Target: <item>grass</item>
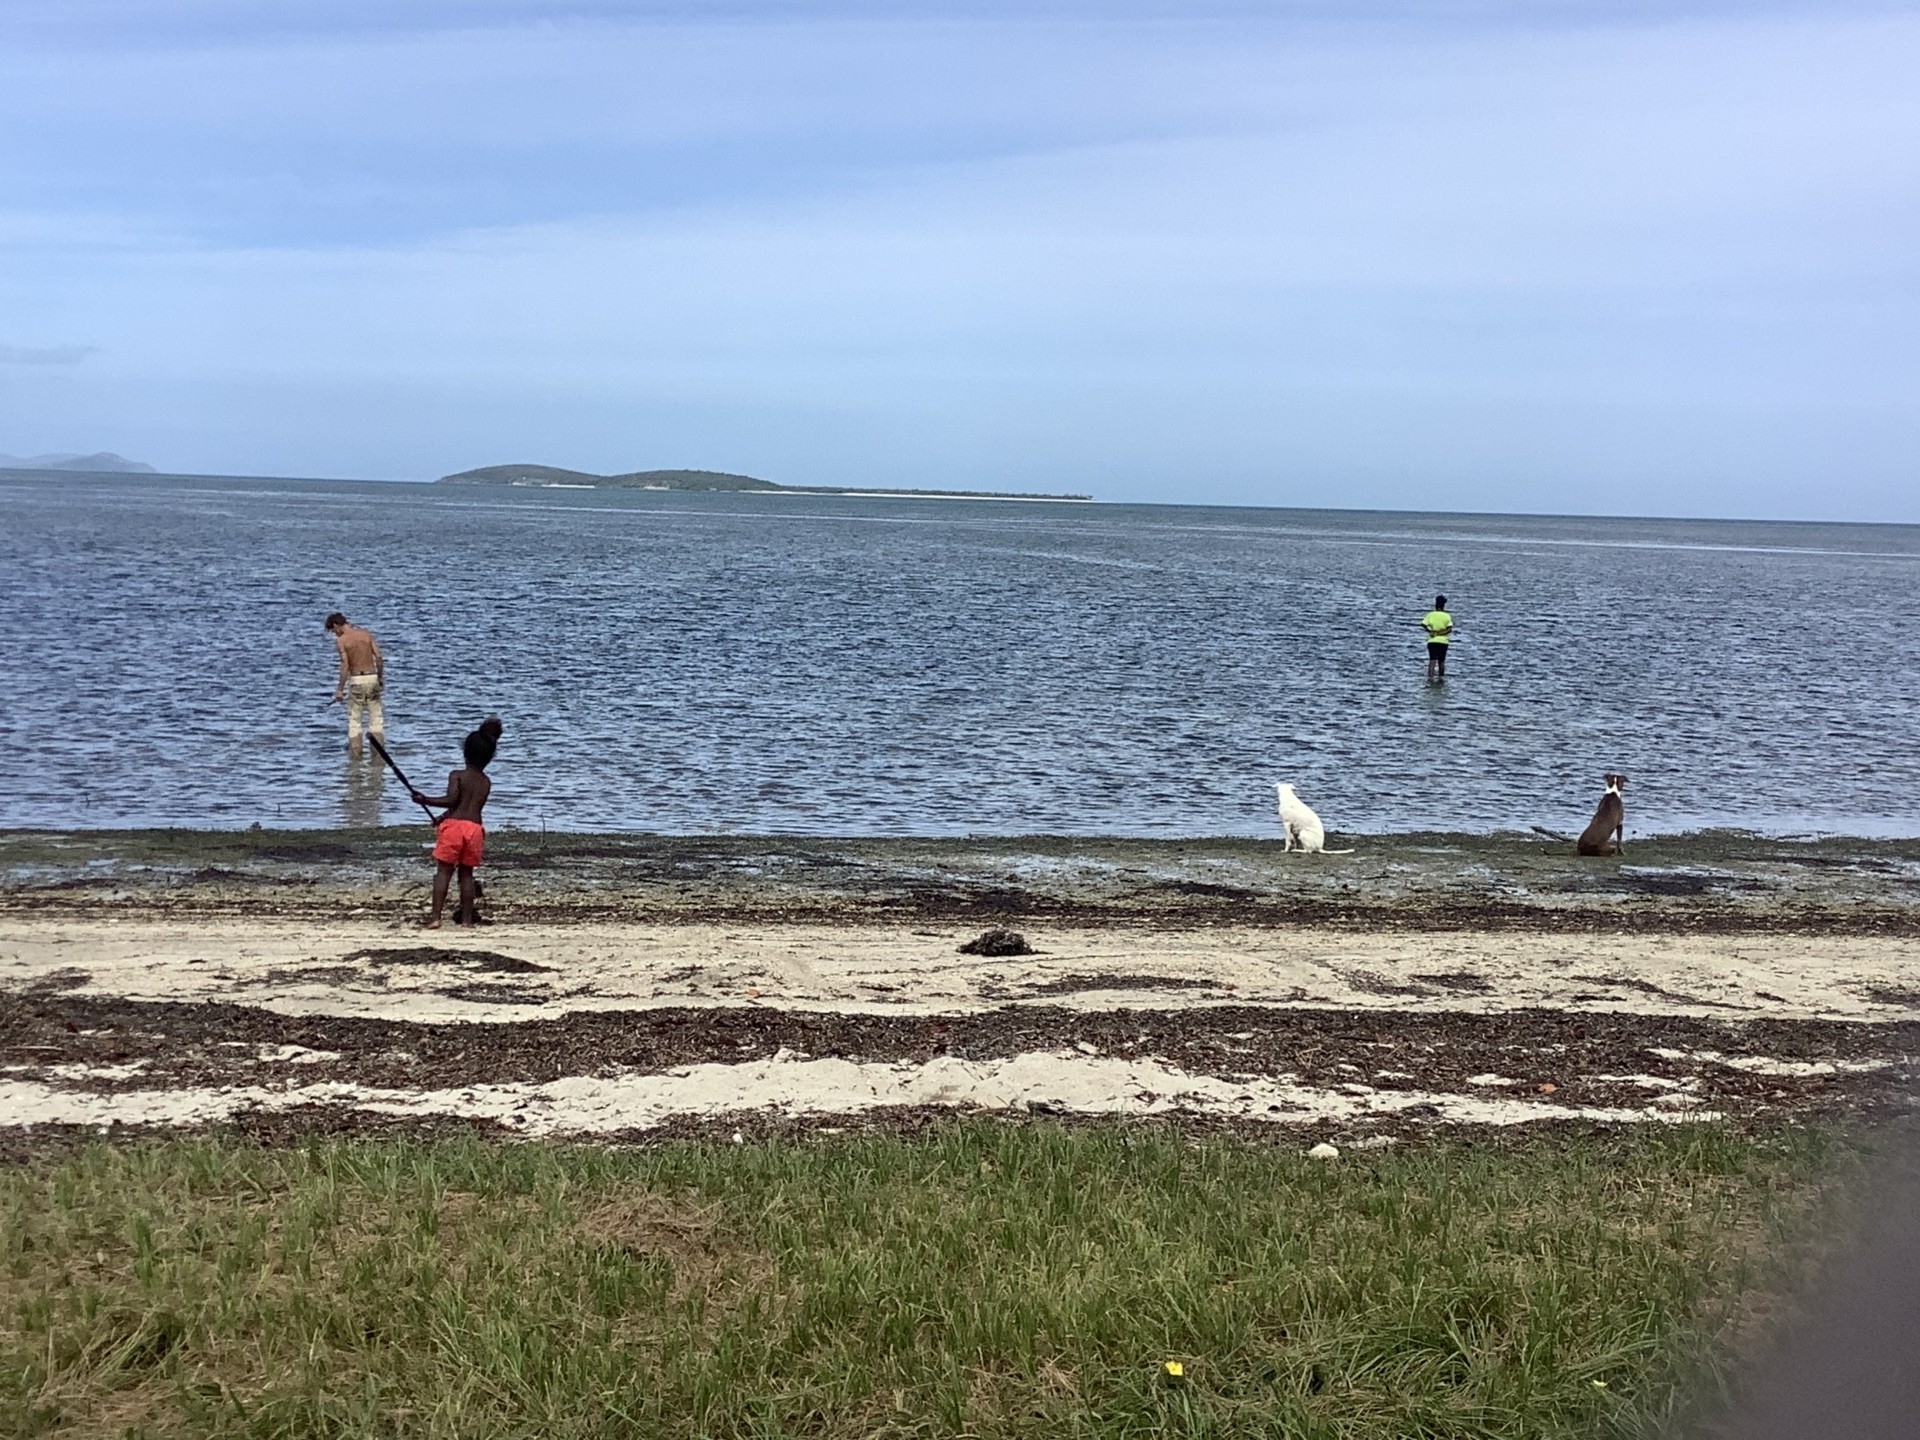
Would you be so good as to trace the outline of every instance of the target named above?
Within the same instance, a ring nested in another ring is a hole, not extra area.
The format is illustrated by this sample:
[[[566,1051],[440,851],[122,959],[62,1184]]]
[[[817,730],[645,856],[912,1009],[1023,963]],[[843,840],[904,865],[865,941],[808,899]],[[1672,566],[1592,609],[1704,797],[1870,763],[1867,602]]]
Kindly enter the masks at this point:
[[[1755,1139],[1704,1125],[1601,1137],[1442,1142],[1322,1163],[1287,1150],[1132,1128],[1063,1129],[961,1121],[930,1135],[649,1148],[323,1141],[279,1152],[204,1137],[110,1147],[0,1173],[0,1436],[1061,1436],[1534,1437],[1626,1432],[1664,1411],[1817,1199],[1841,1149],[1812,1134]]]

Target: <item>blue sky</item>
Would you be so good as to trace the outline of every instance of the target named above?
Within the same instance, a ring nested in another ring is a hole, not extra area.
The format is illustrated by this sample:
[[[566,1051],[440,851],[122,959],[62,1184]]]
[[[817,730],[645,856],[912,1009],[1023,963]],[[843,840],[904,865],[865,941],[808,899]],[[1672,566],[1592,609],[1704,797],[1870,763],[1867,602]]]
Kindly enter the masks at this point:
[[[1110,500],[1920,520],[1920,5],[1346,4],[732,5],[392,0],[7,0],[0,21],[0,453],[113,449],[169,469],[404,479],[512,459],[605,470],[674,465],[739,470],[789,482],[1085,490]]]

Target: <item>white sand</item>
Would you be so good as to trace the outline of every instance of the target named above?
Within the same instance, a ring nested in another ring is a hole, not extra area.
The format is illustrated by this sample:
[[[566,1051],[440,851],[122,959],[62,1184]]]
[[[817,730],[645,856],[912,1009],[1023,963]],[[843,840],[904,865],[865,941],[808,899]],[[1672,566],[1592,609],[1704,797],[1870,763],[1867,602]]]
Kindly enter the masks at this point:
[[[1877,1072],[1891,1068],[1892,1061],[1884,1059],[1821,1061],[1790,1061],[1755,1055],[1729,1056],[1713,1050],[1685,1050],[1655,1047],[1648,1052],[1661,1058],[1703,1064],[1713,1064],[1748,1073],[1779,1077],[1800,1078],[1841,1074]]]
[[[1532,1006],[1641,1013],[1887,1021],[1912,1016],[1918,1007],[1887,996],[1920,992],[1920,941],[1875,937],[1546,935],[1509,932],[1406,934],[1270,928],[1027,927],[1037,956],[995,960],[956,954],[956,944],[974,931],[951,926],[574,924],[428,933],[350,919],[336,924],[249,919],[180,922],[9,918],[0,922],[0,991],[47,985],[85,996],[248,1004],[287,1014],[354,1015],[416,1021],[514,1022],[580,1011],[692,1005],[739,1005],[894,1014],[956,1013],[1037,1004],[1088,1010],[1242,1004],[1486,1013]],[[423,946],[494,951],[551,968],[550,974],[490,974],[459,966],[347,962],[353,951]],[[1199,981],[1205,989],[1162,989],[1138,980],[1055,996],[1035,993],[1047,983],[1092,973]],[[1485,983],[1480,991],[1419,977],[1465,974]]]
[[[1676,1015],[1880,1021],[1912,1017],[1902,994],[1920,993],[1920,942],[1869,937],[1599,937],[1518,933],[1373,934],[1311,929],[1029,926],[1039,956],[994,960],[955,953],[973,930],[947,926],[502,925],[479,933],[421,931],[350,919],[333,925],[281,920],[127,921],[12,918],[0,922],[0,995],[35,990],[101,998],[245,1004],[286,1014],[376,1017],[399,1021],[509,1023],[581,1012],[673,1006],[737,1006],[914,1015],[1029,1007],[1174,1010],[1225,1005],[1486,1013],[1529,1007]],[[794,1116],[851,1115],[878,1107],[922,1106],[1144,1115],[1180,1111],[1284,1124],[1326,1120],[1361,1126],[1421,1107],[1434,1123],[1508,1125],[1555,1117],[1617,1122],[1710,1118],[1693,1094],[1699,1082],[1646,1075],[1599,1076],[1649,1094],[1647,1103],[1622,1108],[1565,1106],[1500,1072],[1472,1076],[1462,1093],[1372,1088],[1355,1065],[1349,1083],[1311,1088],[1290,1075],[1223,1077],[1187,1072],[1152,1057],[1110,1057],[1087,1043],[996,1060],[877,1064],[782,1054],[768,1060],[431,1090],[368,1087],[325,1078],[340,1054],[293,1045],[235,1044],[240,1061],[300,1068],[266,1083],[139,1089],[147,1063],[12,1065],[0,1074],[0,1126],[209,1123],[242,1111],[316,1104],[495,1120],[529,1135],[603,1133],[656,1126],[671,1118],[766,1110]],[[1885,1068],[1888,1060],[1805,1061],[1697,1050],[1652,1051],[1665,1059],[1793,1079]],[[475,963],[401,963],[349,954],[428,945],[464,953],[493,951],[548,968],[541,974],[497,973]],[[1096,989],[1082,985],[1089,975],[1123,976]]]
[[[278,1110],[305,1104],[348,1106],[397,1115],[466,1117],[497,1121],[528,1135],[591,1134],[654,1127],[673,1117],[764,1111],[793,1116],[850,1115],[882,1107],[931,1105],[959,1109],[1046,1110],[1087,1114],[1150,1115],[1178,1111],[1284,1124],[1327,1119],[1350,1122],[1389,1118],[1416,1107],[1433,1107],[1431,1121],[1501,1126],[1566,1118],[1617,1122],[1715,1118],[1711,1112],[1564,1106],[1537,1099],[1376,1090],[1357,1083],[1330,1089],[1301,1086],[1292,1075],[1228,1078],[1192,1074],[1155,1060],[1082,1055],[1078,1050],[1055,1050],[984,1062],[942,1057],[923,1063],[863,1063],[780,1054],[752,1063],[692,1065],[660,1073],[569,1077],[554,1081],[409,1091],[328,1082],[275,1088],[243,1086],[91,1093],[25,1080],[0,1080],[0,1125],[188,1125],[219,1121],[247,1108]]]

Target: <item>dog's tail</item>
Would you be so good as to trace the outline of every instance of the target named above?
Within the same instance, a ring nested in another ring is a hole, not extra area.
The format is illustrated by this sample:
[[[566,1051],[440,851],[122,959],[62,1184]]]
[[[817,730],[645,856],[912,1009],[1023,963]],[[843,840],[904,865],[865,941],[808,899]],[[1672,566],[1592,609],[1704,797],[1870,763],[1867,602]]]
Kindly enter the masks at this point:
[[[1346,855],[1356,853],[1352,848],[1336,850],[1323,848],[1319,853],[1329,855]]]
[[[1575,843],[1572,837],[1550,830],[1538,825],[1534,825],[1530,827],[1533,832],[1554,840],[1565,843]]]

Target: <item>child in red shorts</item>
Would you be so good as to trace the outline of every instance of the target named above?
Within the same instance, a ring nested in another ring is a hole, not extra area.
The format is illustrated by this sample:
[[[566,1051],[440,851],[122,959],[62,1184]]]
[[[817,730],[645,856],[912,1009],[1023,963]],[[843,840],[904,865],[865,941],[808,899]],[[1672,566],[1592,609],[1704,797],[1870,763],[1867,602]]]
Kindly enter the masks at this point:
[[[482,813],[492,787],[484,769],[494,757],[503,728],[499,719],[491,716],[465,738],[462,746],[467,768],[450,773],[445,794],[439,797],[426,796],[415,790],[409,793],[418,804],[449,807],[437,822],[438,836],[433,854],[437,867],[432,894],[432,910],[424,928],[438,929],[452,876],[459,875],[460,896],[455,923],[477,924],[475,868],[482,863],[485,837]]]

